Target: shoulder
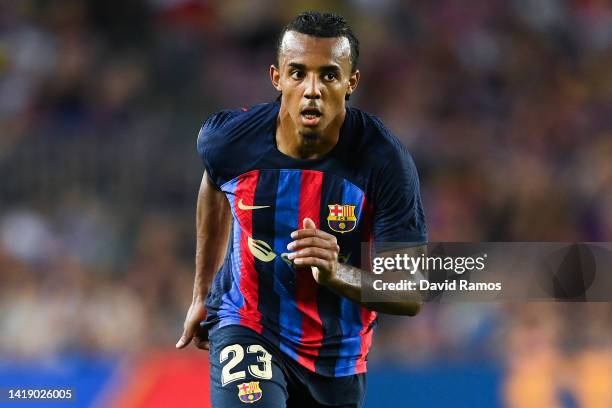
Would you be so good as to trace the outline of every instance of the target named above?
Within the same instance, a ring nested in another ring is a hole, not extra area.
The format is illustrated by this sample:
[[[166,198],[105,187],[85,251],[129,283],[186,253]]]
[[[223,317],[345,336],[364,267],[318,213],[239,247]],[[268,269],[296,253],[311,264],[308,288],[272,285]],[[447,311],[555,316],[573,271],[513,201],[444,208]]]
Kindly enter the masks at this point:
[[[278,109],[277,103],[262,103],[248,108],[232,109],[222,110],[213,114],[206,119],[202,125],[199,132],[197,142],[197,147],[200,155],[204,154],[206,150],[217,149],[237,142],[242,139],[251,135],[259,129],[268,126],[271,120],[276,116]]]
[[[355,147],[363,152],[362,157],[367,158],[367,160],[375,171],[392,171],[407,168],[416,171],[412,157],[407,148],[402,143],[383,123],[379,118],[374,115],[357,108],[349,107],[349,114],[352,128],[357,131],[352,133],[358,136],[354,139]]]
[[[203,124],[199,132],[197,140],[197,147],[198,153],[208,173],[217,186],[221,186],[225,182],[246,171],[266,152],[267,144],[260,141],[275,123],[278,112],[278,103],[265,103],[246,108],[220,111],[210,116]]]

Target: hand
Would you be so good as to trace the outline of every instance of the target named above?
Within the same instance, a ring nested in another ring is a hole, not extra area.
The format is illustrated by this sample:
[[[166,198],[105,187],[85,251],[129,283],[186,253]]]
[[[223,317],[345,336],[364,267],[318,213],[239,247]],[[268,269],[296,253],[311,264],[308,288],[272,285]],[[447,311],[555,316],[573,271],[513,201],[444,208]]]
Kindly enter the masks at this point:
[[[287,255],[288,259],[293,260],[294,264],[298,266],[310,266],[312,271],[313,276],[316,282],[322,285],[327,285],[335,279],[338,266],[338,256],[340,248],[337,243],[336,237],[317,228],[315,224],[310,218],[303,219],[303,229],[292,232],[291,237],[295,240],[286,247],[293,252]]]
[[[184,349],[193,339],[195,347],[205,350],[209,350],[208,333],[199,325],[206,318],[206,313],[203,300],[197,299],[199,300],[194,299],[188,311],[184,324],[184,329],[181,337],[176,345],[176,349]]]

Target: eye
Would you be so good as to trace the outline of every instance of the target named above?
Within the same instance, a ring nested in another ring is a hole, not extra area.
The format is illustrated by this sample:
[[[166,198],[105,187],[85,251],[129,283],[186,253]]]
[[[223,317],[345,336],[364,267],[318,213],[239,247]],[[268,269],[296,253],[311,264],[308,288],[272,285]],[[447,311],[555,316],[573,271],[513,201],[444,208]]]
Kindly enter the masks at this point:
[[[299,80],[303,79],[304,75],[302,71],[298,70],[294,70],[290,72],[290,76],[292,79]]]
[[[337,79],[337,75],[335,73],[331,72],[328,72],[323,75],[323,79],[330,82],[335,80]]]

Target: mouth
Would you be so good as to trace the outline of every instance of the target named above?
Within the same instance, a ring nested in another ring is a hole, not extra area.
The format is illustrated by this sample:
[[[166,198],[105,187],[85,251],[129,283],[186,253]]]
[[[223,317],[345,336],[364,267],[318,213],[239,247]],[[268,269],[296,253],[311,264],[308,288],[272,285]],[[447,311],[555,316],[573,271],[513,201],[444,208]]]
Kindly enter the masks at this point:
[[[306,126],[316,126],[319,122],[322,115],[321,111],[315,107],[308,107],[303,109],[300,113],[302,119],[302,123]]]

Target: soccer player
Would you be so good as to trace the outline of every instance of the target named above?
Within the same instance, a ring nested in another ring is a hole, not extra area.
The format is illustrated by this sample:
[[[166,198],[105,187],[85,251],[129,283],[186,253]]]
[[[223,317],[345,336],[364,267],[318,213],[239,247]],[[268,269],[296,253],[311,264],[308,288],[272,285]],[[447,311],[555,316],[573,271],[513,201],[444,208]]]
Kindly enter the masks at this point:
[[[309,12],[298,15],[281,33],[278,45],[278,64],[270,67],[271,83],[281,94],[275,102],[257,105],[248,109],[222,111],[210,117],[201,128],[196,145],[205,167],[198,197],[196,271],[193,298],[177,348],[183,348],[193,339],[199,348],[210,349],[211,400],[214,407],[232,408],[251,402],[261,407],[359,407],[363,403],[367,356],[376,322],[376,311],[414,316],[422,306],[419,298],[403,298],[395,302],[362,303],[361,256],[361,242],[426,242],[426,234],[416,169],[406,149],[374,116],[346,105],[346,101],[355,90],[361,77],[357,67],[359,42],[344,19],[336,14]]]

